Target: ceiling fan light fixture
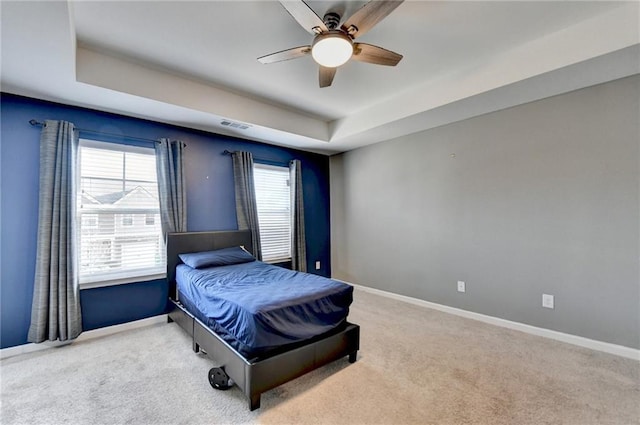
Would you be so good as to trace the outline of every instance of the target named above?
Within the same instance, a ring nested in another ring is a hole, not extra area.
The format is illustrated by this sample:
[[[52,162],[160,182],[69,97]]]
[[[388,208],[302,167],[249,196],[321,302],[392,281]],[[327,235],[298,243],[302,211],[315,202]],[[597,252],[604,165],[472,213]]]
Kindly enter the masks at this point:
[[[321,66],[332,68],[340,66],[347,62],[353,54],[353,40],[347,35],[340,31],[330,31],[323,34],[318,35],[314,40],[311,53],[314,60]]]

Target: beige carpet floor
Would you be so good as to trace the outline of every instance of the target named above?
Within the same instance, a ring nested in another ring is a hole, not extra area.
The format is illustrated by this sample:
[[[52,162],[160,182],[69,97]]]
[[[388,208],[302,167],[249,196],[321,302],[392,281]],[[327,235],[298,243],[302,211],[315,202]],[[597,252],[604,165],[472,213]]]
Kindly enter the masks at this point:
[[[245,398],[237,388],[218,392],[209,386],[206,373],[216,362],[192,352],[189,339],[176,324],[157,325],[0,361],[0,423],[6,424],[387,424],[640,424],[640,362],[630,360],[466,319],[356,290],[350,320],[361,325],[361,350],[356,364],[349,364],[345,358],[263,394],[261,409],[250,413]]]

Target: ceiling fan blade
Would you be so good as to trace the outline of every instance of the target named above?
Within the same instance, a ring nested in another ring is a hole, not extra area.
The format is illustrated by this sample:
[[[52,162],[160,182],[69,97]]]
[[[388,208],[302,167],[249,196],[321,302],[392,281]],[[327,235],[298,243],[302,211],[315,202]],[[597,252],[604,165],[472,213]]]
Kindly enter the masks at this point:
[[[319,84],[320,88],[331,86],[333,80],[337,69],[336,67],[331,68],[329,67],[319,66]]]
[[[381,65],[392,66],[396,66],[403,57],[402,55],[377,46],[364,43],[354,43],[354,53],[352,57],[353,60]]]
[[[314,35],[319,33],[329,31],[321,18],[302,0],[288,0],[290,1],[281,0],[280,2],[282,5],[297,22],[307,31]]]
[[[367,32],[399,6],[404,1],[386,0],[380,1],[374,0],[366,4],[358,10],[342,25],[342,29],[348,32],[353,38],[357,38]]]
[[[307,55],[311,52],[311,46],[307,45],[293,48],[281,51],[260,57],[257,60],[263,64],[268,64],[287,60],[294,59]]]

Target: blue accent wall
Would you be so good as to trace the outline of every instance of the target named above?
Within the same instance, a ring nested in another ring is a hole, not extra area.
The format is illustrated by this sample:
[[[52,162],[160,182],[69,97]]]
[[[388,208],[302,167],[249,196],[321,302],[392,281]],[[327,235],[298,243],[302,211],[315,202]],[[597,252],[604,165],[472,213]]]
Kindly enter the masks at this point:
[[[0,278],[0,347],[4,348],[27,343],[27,336],[30,319],[35,267],[38,210],[39,158],[40,128],[29,125],[30,118],[39,121],[50,119],[71,121],[79,128],[154,140],[163,137],[186,141],[186,167],[189,231],[229,230],[237,228],[232,165],[230,156],[221,154],[225,150],[243,150],[252,152],[257,161],[286,165],[292,159],[302,160],[308,270],[324,276],[330,275],[329,160],[326,156],[219,135],[181,127],[2,93],[0,99],[1,130],[0,135]],[[167,286],[165,279],[114,286],[82,290],[81,297],[84,331],[154,316],[166,312]],[[127,137],[106,137],[80,132],[81,137],[132,144],[140,144]],[[321,261],[321,270],[315,271],[315,261]]]

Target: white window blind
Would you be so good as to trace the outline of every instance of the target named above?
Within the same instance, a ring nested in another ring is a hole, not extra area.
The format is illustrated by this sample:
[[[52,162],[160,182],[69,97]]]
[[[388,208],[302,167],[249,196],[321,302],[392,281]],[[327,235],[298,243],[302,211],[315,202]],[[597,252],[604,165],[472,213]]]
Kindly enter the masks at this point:
[[[91,141],[82,139],[80,143],[80,187],[77,204],[80,227],[79,236],[80,283],[86,283],[123,280],[165,273],[165,251],[160,224],[155,156],[154,149]]]
[[[284,261],[291,259],[291,212],[290,177],[289,168],[258,164],[254,164],[254,181],[256,193],[256,197],[263,261],[270,262]]]

